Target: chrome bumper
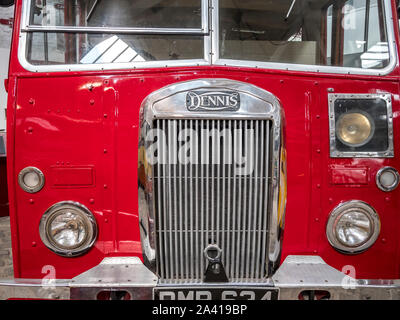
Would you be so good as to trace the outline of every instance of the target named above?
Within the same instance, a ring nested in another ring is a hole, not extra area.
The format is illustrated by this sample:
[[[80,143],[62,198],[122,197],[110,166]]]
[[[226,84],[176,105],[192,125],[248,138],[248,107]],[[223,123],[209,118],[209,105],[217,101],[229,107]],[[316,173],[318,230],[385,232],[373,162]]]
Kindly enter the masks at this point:
[[[100,292],[109,291],[128,292],[132,300],[151,300],[153,296],[153,288],[158,285],[158,278],[144,266],[138,257],[122,257],[120,258],[105,258],[99,265],[76,277],[71,280],[44,281],[40,280],[26,280],[22,279],[7,281],[0,281],[0,299],[62,299],[85,300],[95,300]],[[279,300],[298,300],[299,296],[313,298],[315,293],[322,292],[329,293],[330,299],[335,300],[400,300],[400,280],[356,280],[347,276],[328,265],[318,256],[289,256],[283,263],[272,278],[271,284],[279,289]],[[237,287],[245,286],[245,284],[224,284],[219,285],[228,288],[233,285]]]

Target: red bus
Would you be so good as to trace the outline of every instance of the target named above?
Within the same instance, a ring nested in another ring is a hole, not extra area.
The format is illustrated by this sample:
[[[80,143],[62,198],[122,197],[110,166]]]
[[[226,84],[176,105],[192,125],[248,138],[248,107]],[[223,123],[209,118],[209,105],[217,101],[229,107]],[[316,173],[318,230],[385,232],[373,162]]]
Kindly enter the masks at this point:
[[[400,164],[399,31],[396,0],[282,0],[278,1],[190,0],[16,0],[8,82],[7,137],[8,191],[15,279],[0,282],[0,294],[3,298],[208,300],[213,299],[400,299],[400,193]]]

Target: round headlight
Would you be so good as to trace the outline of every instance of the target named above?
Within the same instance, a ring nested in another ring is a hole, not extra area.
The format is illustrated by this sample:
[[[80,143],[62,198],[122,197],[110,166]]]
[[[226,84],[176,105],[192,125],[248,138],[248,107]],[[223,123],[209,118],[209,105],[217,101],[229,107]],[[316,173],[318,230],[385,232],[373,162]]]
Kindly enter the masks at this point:
[[[25,191],[29,193],[35,193],[39,191],[43,188],[45,181],[44,175],[43,174],[38,168],[32,167],[27,167],[20,171],[20,172],[18,176],[18,181],[21,188]]]
[[[90,211],[83,205],[75,202],[68,201],[58,203],[49,208],[42,217],[40,224],[39,230],[42,241],[52,251],[62,256],[70,257],[80,255],[84,253],[92,247],[97,237],[97,225],[94,217]]]
[[[388,192],[392,191],[398,187],[400,180],[400,176],[397,170],[391,167],[385,167],[381,169],[377,172],[376,178],[376,182],[378,187],[383,191]]]
[[[339,251],[351,254],[361,253],[369,248],[374,244],[380,233],[380,220],[378,215],[374,209],[366,203],[361,201],[350,201],[340,205],[333,210],[329,218],[326,231],[328,240],[333,247]]]
[[[364,145],[369,142],[372,138],[375,130],[373,121],[369,115],[364,113],[356,112],[348,112],[340,116],[337,122],[336,129],[337,136],[340,141],[344,144],[351,147],[359,147]]]

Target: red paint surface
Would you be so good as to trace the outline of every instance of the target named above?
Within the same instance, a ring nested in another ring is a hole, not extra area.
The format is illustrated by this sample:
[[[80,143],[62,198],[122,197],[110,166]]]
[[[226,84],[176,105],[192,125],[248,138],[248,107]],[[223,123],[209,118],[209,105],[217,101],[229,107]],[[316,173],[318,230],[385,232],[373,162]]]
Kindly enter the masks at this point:
[[[400,252],[398,231],[400,227],[400,188],[388,194],[379,190],[375,184],[375,173],[384,166],[392,166],[400,170],[400,129],[399,70],[398,65],[391,75],[383,77],[371,76],[337,75],[213,66],[159,69],[110,71],[81,73],[77,72],[44,74],[26,72],[17,61],[18,34],[20,22],[21,0],[17,4],[9,80],[8,125],[8,171],[15,277],[40,278],[43,265],[55,265],[58,278],[71,278],[98,264],[106,256],[141,256],[138,216],[137,174],[139,109],[144,98],[152,92],[172,83],[201,78],[226,78],[251,83],[270,92],[279,98],[285,111],[287,126],[288,196],[283,251],[283,260],[288,254],[318,255],[335,268],[341,270],[343,266],[351,265],[356,268],[357,278],[400,278],[399,265]],[[333,87],[336,93],[366,93],[387,92],[393,95],[395,159],[330,159],[329,154],[328,89]],[[40,219],[44,211],[53,204],[64,200],[74,200],[86,205],[94,214],[99,226],[99,236],[95,246],[89,253],[77,258],[62,258],[49,251],[40,240],[38,229]],[[330,246],[324,233],[329,212],[340,203],[354,199],[362,200],[373,206],[380,215],[382,226],[381,234],[373,247],[362,254],[350,256],[339,253]],[[47,177],[53,168],[93,167],[95,174],[93,186],[82,188],[54,188],[47,183],[41,192],[33,195],[23,192],[17,183],[18,171],[27,166],[38,166]],[[367,183],[361,187],[331,184],[331,166],[351,168],[368,168]],[[94,85],[94,89],[89,92],[88,85]],[[395,22],[396,35],[399,28]]]
[[[94,179],[95,173],[93,168],[89,167],[52,167],[50,174],[50,180],[49,182],[51,186],[56,187],[70,187],[74,188],[79,187],[90,187],[94,186]]]
[[[332,185],[355,186],[369,185],[368,184],[370,176],[368,167],[345,167],[333,165],[330,169],[330,181]]]

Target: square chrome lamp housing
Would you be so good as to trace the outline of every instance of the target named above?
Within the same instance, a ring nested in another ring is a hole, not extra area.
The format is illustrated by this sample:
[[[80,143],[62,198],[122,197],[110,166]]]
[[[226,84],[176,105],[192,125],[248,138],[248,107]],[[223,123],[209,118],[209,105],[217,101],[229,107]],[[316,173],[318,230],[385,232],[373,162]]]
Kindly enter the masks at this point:
[[[390,158],[394,157],[393,138],[393,127],[392,98],[390,94],[328,94],[329,104],[330,142],[330,154],[332,158]]]

